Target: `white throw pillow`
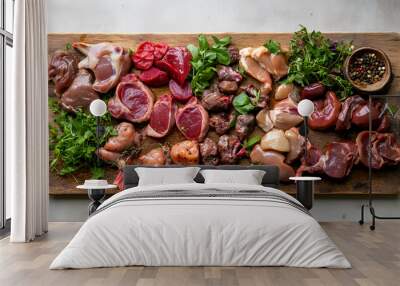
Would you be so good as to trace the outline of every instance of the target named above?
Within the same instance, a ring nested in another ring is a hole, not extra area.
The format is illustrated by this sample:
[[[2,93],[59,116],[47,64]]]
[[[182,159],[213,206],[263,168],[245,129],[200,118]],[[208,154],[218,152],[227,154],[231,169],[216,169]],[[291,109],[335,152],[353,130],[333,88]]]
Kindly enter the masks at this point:
[[[138,185],[141,186],[155,185],[176,184],[195,183],[194,180],[200,169],[199,167],[193,167],[171,168],[152,168],[138,167],[134,169],[138,175],[139,179]]]
[[[205,170],[200,171],[200,172],[204,178],[206,184],[209,183],[226,183],[256,185],[262,185],[262,180],[266,172],[262,170],[223,170],[209,169]]]

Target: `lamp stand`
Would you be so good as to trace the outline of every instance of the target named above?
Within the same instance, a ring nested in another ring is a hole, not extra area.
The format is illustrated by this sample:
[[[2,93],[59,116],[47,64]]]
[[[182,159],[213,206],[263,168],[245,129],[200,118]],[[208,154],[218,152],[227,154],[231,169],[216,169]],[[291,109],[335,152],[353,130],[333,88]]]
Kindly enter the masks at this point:
[[[97,165],[97,167],[100,167],[100,158],[98,153],[100,142],[99,143],[100,138],[104,133],[105,131],[103,126],[101,126],[100,116],[96,116],[96,153],[97,161],[96,159]]]
[[[307,165],[308,151],[307,151],[308,135],[308,125],[307,121],[308,117],[303,117],[304,123],[304,128],[305,126],[304,130],[305,144],[304,159],[305,165]]]

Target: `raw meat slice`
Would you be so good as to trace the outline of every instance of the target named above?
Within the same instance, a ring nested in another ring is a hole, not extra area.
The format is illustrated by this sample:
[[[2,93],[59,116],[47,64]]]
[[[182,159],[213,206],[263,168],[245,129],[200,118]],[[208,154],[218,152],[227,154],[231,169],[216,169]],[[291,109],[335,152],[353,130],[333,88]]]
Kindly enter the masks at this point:
[[[122,78],[116,89],[115,96],[108,101],[108,110],[113,117],[119,119],[125,119],[134,123],[146,122],[150,118],[154,102],[153,95],[150,89],[146,86],[133,74],[128,74]]]
[[[187,139],[191,140],[195,140],[202,141],[208,130],[208,125],[209,117],[207,112],[194,96],[187,104],[180,108],[178,110],[175,117],[177,126],[180,131]]]
[[[55,93],[60,96],[72,83],[75,77],[78,72],[78,61],[76,57],[70,53],[63,51],[56,51],[52,56],[49,63],[48,68],[48,75],[49,79],[53,81],[55,85]]]
[[[179,85],[175,80],[171,79],[169,83],[169,88],[172,95],[175,99],[182,102],[186,102],[193,96],[191,87],[190,82],[189,84],[186,80],[183,86]]]
[[[116,86],[122,76],[128,73],[131,66],[131,60],[128,52],[121,47],[114,44],[108,43],[89,44],[81,42],[75,42],[72,46],[87,56],[78,65],[79,68],[91,69],[95,75],[96,80],[93,85],[93,89],[101,93],[106,93],[111,89]]]
[[[131,57],[132,60],[136,69],[146,70],[148,69],[152,66],[154,59],[154,46],[152,42],[151,42],[146,41],[139,44],[135,52]]]
[[[176,106],[171,95],[169,94],[165,94],[158,99],[154,105],[151,115],[149,124],[146,129],[146,132],[148,136],[159,138],[166,136],[172,128],[175,123],[175,117],[174,117],[176,110]]]
[[[138,77],[143,82],[147,85],[153,87],[159,87],[164,85],[168,83],[169,79],[169,77],[167,73],[157,68],[153,67],[151,67],[151,68],[140,73]]]
[[[396,140],[396,136],[392,133],[380,133],[373,131],[371,133],[371,169],[381,169],[385,165],[395,165],[400,163],[400,144]],[[358,152],[361,163],[367,167],[369,166],[368,150],[369,140],[369,131],[363,131],[358,134],[356,139],[356,143],[358,150]]]
[[[311,154],[311,159],[302,160],[302,164],[299,168],[296,173],[297,176],[301,176],[303,172],[305,172],[313,174],[317,173],[321,174],[325,174],[330,177],[337,179],[341,179],[349,175],[352,168],[354,164],[358,163],[358,157],[357,146],[353,142],[349,142],[333,142],[326,145],[326,150],[324,154],[316,150],[312,150],[311,152],[307,152],[307,157]],[[308,148],[316,148],[310,146]]]
[[[92,89],[93,77],[88,71],[84,69],[80,69],[78,74],[75,78],[72,83],[66,91],[62,94],[61,99],[61,104],[63,108],[69,111],[75,112],[79,108],[85,108],[89,106],[92,101],[99,98],[99,97],[96,91]]]
[[[325,130],[335,126],[342,106],[340,102],[337,98],[335,93],[329,90],[322,99],[314,100],[314,106],[315,110],[310,116],[308,120],[309,125],[311,129],[318,130]]]
[[[169,73],[174,80],[180,85],[183,86],[186,79],[190,71],[191,67],[191,53],[184,47],[174,47],[169,49],[161,60],[155,62],[155,65],[161,69]]]

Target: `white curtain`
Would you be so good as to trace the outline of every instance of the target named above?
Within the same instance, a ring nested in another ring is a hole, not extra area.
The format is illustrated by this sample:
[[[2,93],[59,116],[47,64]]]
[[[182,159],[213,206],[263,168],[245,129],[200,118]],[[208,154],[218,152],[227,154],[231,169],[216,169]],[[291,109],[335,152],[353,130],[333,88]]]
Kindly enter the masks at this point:
[[[13,92],[11,97],[6,98],[6,187],[11,190],[11,231],[10,242],[26,242],[30,241],[46,232],[48,228],[48,111],[47,103],[48,99],[47,78],[47,17],[46,0],[19,0],[15,2],[14,43],[14,64],[12,88]]]

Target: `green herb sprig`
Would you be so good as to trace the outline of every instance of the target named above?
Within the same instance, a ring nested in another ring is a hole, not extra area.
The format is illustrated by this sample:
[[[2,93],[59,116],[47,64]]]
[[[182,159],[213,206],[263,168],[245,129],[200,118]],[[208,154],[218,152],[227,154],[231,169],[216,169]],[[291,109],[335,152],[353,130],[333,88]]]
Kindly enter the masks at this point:
[[[205,89],[209,87],[216,73],[216,66],[220,64],[225,65],[230,65],[230,59],[227,47],[231,44],[231,37],[226,37],[219,39],[213,35],[212,38],[214,43],[210,45],[207,39],[204,35],[199,35],[198,40],[198,47],[192,44],[186,46],[192,55],[192,59],[191,84],[193,92],[197,95],[200,95]]]
[[[243,147],[249,152],[251,151],[254,145],[258,144],[261,140],[262,139],[260,135],[256,134],[244,140]]]
[[[310,32],[302,25],[300,30],[294,33],[290,43],[290,52],[288,76],[286,82],[297,84],[301,86],[305,86],[316,82],[320,82],[330,89],[336,92],[340,99],[343,100],[352,94],[352,86],[350,82],[343,77],[341,70],[346,57],[352,53],[352,43],[344,42],[333,43],[320,32],[314,31]]]
[[[233,99],[232,104],[235,110],[240,114],[247,114],[251,112],[256,108],[260,98],[260,92],[257,90],[254,97],[250,97],[244,92],[243,92],[238,95]]]
[[[49,102],[50,108],[54,114],[54,124],[49,126],[50,144],[50,150],[52,150],[54,157],[50,163],[50,169],[57,170],[58,174],[62,176],[74,173],[82,168],[90,168],[94,179],[102,178],[104,175],[104,170],[100,168],[96,167],[96,119],[91,115],[79,109],[75,114],[68,113],[60,108],[56,100]],[[99,139],[100,146],[106,143],[109,137],[117,135],[112,125],[111,115],[107,114],[100,118],[105,127],[105,132]]]
[[[277,54],[281,53],[281,48],[280,43],[274,40],[270,40],[263,45],[273,54]]]

